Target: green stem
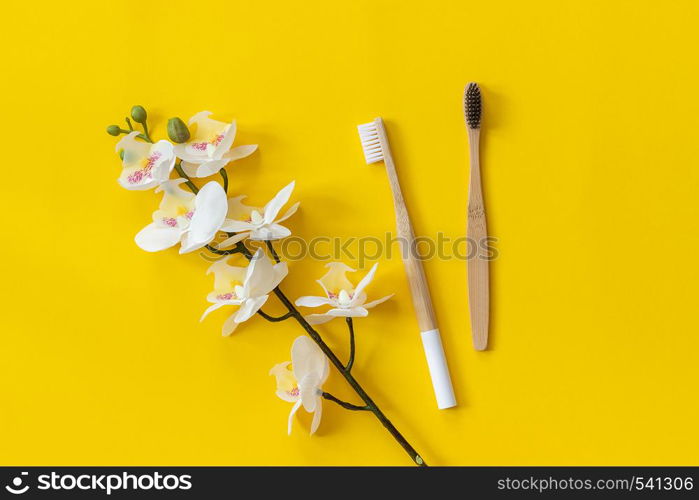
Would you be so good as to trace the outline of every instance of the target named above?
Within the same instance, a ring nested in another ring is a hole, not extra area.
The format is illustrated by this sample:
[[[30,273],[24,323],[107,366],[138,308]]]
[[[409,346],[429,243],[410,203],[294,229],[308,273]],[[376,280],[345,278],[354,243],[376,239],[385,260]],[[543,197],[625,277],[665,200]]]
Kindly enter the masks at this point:
[[[348,326],[350,339],[350,352],[348,361],[346,367],[345,365],[345,370],[350,372],[354,363],[355,355],[355,337],[353,325],[353,321],[351,317],[347,317],[346,322]]]
[[[175,163],[175,169],[181,178],[187,179],[185,183],[194,194],[196,194],[199,192],[199,188],[195,185],[184,171],[179,161]]]
[[[337,398],[331,394],[323,391],[322,396],[323,398],[334,402],[346,409],[354,411],[369,411],[370,408],[366,406],[360,406],[349,403],[344,401]]]
[[[134,128],[132,124],[130,119],[127,117],[126,116],[125,120],[129,129],[129,131],[134,131]]]
[[[224,192],[228,193],[228,188],[229,182],[227,173],[225,169],[226,168],[220,168],[219,172],[223,180],[223,186]]]
[[[147,123],[147,121],[144,121],[142,124],[144,131],[145,136],[146,136],[148,141],[152,143],[153,142],[149,134]]]

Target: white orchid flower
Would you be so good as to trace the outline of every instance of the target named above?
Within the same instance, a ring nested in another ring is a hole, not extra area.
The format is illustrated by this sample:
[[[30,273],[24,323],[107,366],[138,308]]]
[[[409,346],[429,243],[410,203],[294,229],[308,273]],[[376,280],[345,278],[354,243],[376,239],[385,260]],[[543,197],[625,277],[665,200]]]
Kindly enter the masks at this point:
[[[241,202],[246,196],[240,196],[229,199],[228,217],[222,227],[222,231],[238,233],[236,235],[220,243],[217,247],[222,248],[228,247],[246,238],[253,240],[276,240],[289,236],[291,231],[279,223],[291,217],[297,210],[300,204],[299,202],[293,204],[279,219],[277,216],[282,207],[287,203],[295,186],[294,180],[275,195],[273,199],[262,208],[247,206]]]
[[[152,144],[137,140],[139,132],[135,131],[128,134],[119,141],[116,146],[116,152],[123,150],[124,154],[122,163],[123,169],[118,181],[121,186],[130,190],[147,190],[158,186],[169,179],[170,173],[174,167],[175,163],[174,147],[165,139]]]
[[[181,165],[186,174],[191,177],[206,177],[214,174],[230,162],[250,155],[257,149],[257,145],[243,145],[231,149],[236,133],[236,122],[226,123],[208,118],[213,113],[206,111],[202,111],[191,117],[188,122],[189,127],[196,126],[191,138],[187,143],[175,145],[174,149],[176,156],[182,159]]]
[[[218,183],[211,181],[201,188],[196,196],[188,191],[185,191],[179,187],[186,179],[176,179],[164,182],[157,188],[155,192],[163,191],[164,195],[158,210],[153,213],[153,222],[141,230],[135,237],[136,244],[144,250],[151,252],[160,251],[171,247],[181,242],[180,254],[187,253],[203,247],[213,240],[225,219],[227,208],[226,194]]]
[[[355,288],[346,276],[346,272],[355,272],[355,270],[340,262],[331,262],[326,265],[329,270],[318,282],[325,292],[326,297],[314,296],[305,296],[298,298],[295,302],[297,306],[316,307],[327,305],[333,307],[322,314],[312,314],[304,318],[311,324],[321,324],[337,317],[366,317],[369,309],[391,298],[394,294],[366,303],[367,296],[364,290],[374,277],[378,264],[375,264]]]
[[[229,257],[223,259],[216,262],[209,267],[207,274],[215,273],[214,291],[207,296],[207,300],[214,304],[208,307],[201,318],[202,322],[211,312],[224,306],[231,305],[239,306],[238,310],[225,321],[221,331],[224,336],[230,335],[239,324],[249,319],[264,305],[273,289],[277,287],[288,272],[286,262],[273,265],[262,249],[258,249],[246,268],[232,266],[228,264]]]
[[[319,426],[322,414],[322,386],[328,377],[329,369],[329,363],[327,358],[316,344],[309,337],[301,336],[294,340],[291,351],[292,360],[275,365],[269,372],[276,377],[277,385],[276,393],[279,398],[285,401],[294,403],[288,418],[288,433],[291,434],[293,417],[302,404],[307,413],[314,413],[309,434],[314,433]]]

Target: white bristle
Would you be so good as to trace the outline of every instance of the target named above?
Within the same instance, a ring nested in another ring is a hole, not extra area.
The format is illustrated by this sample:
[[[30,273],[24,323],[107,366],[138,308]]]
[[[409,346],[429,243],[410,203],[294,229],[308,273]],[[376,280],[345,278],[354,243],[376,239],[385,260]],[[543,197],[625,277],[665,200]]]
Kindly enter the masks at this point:
[[[381,142],[375,122],[359,125],[358,129],[362,146],[367,164],[375,163],[383,160],[383,154]]]

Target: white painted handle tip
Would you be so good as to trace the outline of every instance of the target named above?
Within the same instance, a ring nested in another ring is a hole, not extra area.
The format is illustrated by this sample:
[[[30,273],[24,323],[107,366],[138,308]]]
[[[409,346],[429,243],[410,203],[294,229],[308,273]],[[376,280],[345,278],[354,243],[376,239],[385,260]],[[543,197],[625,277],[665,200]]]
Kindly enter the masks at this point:
[[[440,409],[448,409],[457,405],[450,377],[447,363],[438,329],[421,332],[421,336],[428,366],[439,410]]]

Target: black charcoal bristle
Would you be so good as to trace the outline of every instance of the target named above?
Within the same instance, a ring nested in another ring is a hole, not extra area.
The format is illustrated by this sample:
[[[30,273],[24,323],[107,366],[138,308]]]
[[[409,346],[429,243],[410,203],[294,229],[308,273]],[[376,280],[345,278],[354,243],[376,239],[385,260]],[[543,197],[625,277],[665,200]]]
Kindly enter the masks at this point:
[[[479,86],[475,83],[468,83],[464,96],[464,110],[467,124],[471,128],[480,128],[481,117],[482,109],[481,94]]]

